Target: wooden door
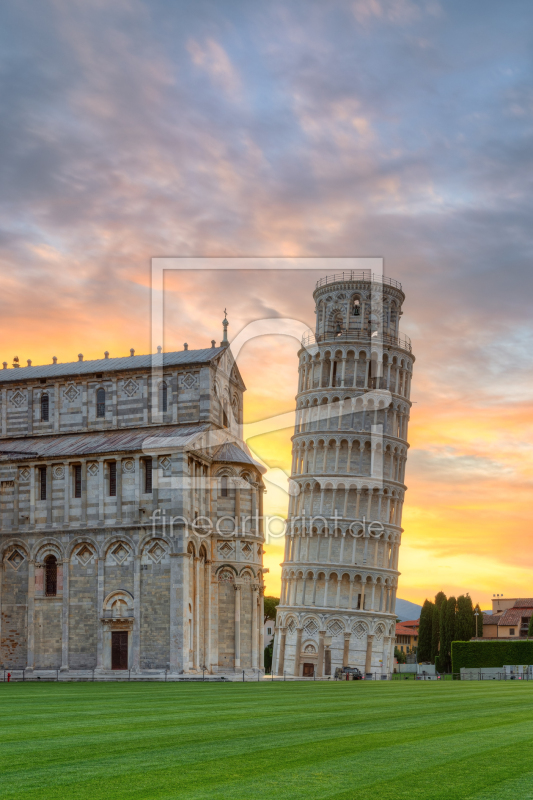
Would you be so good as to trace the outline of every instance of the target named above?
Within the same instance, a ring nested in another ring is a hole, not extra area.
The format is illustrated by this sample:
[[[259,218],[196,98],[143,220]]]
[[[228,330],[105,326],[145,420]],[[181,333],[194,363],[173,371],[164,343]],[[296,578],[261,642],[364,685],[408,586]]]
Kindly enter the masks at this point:
[[[313,677],[314,671],[314,665],[311,663],[304,663],[303,666],[303,677]]]
[[[112,669],[117,670],[124,670],[128,669],[128,631],[112,631]]]

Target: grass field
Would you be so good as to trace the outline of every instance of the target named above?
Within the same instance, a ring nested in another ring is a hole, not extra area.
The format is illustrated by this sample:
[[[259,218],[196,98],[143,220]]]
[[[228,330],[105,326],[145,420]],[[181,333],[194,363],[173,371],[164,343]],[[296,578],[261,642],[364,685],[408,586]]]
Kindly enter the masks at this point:
[[[4,800],[68,798],[72,800],[114,800],[118,798],[260,800],[290,798],[356,800],[395,800],[399,798],[500,800],[533,798],[533,683],[417,682],[407,681],[387,684],[368,682],[331,683],[159,684],[99,683],[0,684],[0,797]]]

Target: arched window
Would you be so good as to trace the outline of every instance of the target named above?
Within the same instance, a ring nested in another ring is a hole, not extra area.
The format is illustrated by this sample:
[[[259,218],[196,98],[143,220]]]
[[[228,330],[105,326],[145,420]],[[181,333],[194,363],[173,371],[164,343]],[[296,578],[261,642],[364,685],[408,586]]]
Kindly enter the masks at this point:
[[[221,496],[223,497],[227,497],[228,495],[228,480],[227,476],[222,476],[221,481]]]
[[[96,396],[96,418],[105,418],[105,390],[102,388],[98,388]]]
[[[49,398],[48,394],[42,394],[40,399],[41,415],[41,421],[49,421]]]
[[[228,427],[227,403],[225,399],[224,401],[222,410],[223,424],[224,427]]]
[[[160,412],[167,412],[168,404],[168,399],[167,401],[168,394],[167,385],[164,381],[160,387]]]
[[[352,303],[352,315],[355,316],[360,316],[361,314],[361,308],[360,299],[356,297],[354,297]]]
[[[50,555],[46,557],[44,562],[45,566],[45,592],[46,596],[57,596],[57,561],[56,556]]]

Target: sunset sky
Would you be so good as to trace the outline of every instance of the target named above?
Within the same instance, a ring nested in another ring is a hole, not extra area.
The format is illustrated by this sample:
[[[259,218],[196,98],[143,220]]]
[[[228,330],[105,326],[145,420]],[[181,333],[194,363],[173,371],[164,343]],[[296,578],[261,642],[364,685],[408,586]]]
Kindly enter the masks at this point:
[[[383,256],[386,274],[400,281],[407,296],[401,328],[412,338],[415,362],[399,597],[419,602],[439,591],[470,594],[487,609],[492,594],[531,597],[533,449],[531,386],[533,289],[531,231],[533,183],[533,7],[530,2],[386,0],[161,2],[81,0],[16,0],[0,10],[0,64],[2,78],[0,232],[0,361],[44,363],[100,357],[150,351],[150,262],[154,256]],[[284,316],[314,325],[313,289],[318,274],[284,269],[268,271],[184,272],[168,274],[165,284],[165,350],[206,347],[222,337],[223,310],[227,307],[231,338],[252,320]],[[247,422],[293,410],[297,375],[297,341],[276,335],[256,340],[244,349],[238,364],[248,388],[244,403]],[[272,481],[290,469],[290,429],[248,442],[270,467]],[[266,557],[272,594],[278,592],[282,547],[270,546]],[[286,513],[286,495],[271,482],[267,497],[269,511]]]

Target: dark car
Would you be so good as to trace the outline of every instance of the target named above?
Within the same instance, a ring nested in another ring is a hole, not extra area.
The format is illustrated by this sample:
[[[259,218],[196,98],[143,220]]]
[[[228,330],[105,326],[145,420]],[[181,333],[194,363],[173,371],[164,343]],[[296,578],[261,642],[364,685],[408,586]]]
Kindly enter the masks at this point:
[[[363,680],[363,675],[359,669],[356,667],[345,666],[341,668],[336,668],[334,678],[335,676],[335,680]]]

